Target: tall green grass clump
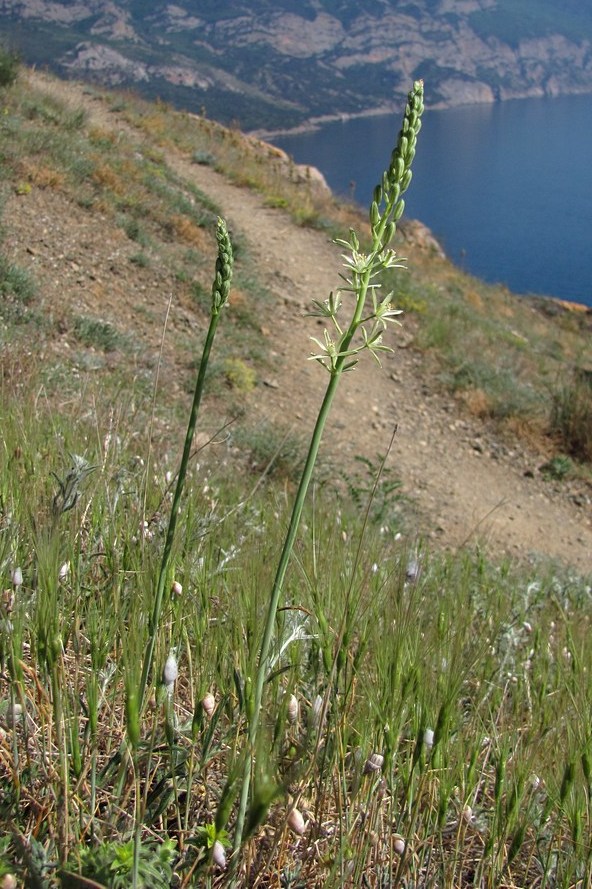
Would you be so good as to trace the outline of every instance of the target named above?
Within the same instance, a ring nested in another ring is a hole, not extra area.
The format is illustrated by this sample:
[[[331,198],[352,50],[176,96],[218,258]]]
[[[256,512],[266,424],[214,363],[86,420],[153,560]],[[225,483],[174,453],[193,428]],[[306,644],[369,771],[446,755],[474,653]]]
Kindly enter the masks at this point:
[[[311,497],[306,506],[271,648],[253,777],[236,880],[238,885],[405,886],[412,882],[449,886],[586,886],[592,876],[590,758],[590,583],[560,572],[525,571],[486,562],[479,554],[438,555],[395,543],[345,502],[319,504]],[[273,569],[291,513],[280,489],[269,488],[248,499],[221,474],[199,472],[190,462],[144,704],[138,692],[167,525],[149,512],[144,522],[143,490],[134,485],[123,432],[96,416],[96,435],[75,439],[58,416],[35,415],[35,390],[17,402],[4,402],[2,457],[0,771],[0,872],[43,887],[81,885],[153,887],[227,885],[252,703],[249,699]],[[92,462],[55,454],[56,434],[87,453]],[[164,462],[153,468],[164,486],[167,470]]]
[[[0,46],[0,88],[9,87],[15,82],[18,76],[20,62],[18,54],[4,46]]]
[[[560,436],[564,448],[573,456],[583,461],[592,461],[592,370],[583,368],[575,368],[571,375],[558,389],[554,394],[551,415],[551,430]]]

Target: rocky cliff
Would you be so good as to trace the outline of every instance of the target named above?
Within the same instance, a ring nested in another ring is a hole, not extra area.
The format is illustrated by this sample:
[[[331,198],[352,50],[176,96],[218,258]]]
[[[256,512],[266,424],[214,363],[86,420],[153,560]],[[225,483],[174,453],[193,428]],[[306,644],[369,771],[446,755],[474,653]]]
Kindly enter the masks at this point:
[[[414,78],[424,77],[430,107],[536,96],[592,91],[592,7],[569,0],[539,0],[517,4],[507,0],[269,0],[247,2],[178,0],[175,4],[154,0],[0,0],[0,32],[30,63],[45,64],[62,74],[135,89],[194,110],[202,109],[226,123],[234,121],[245,129],[270,130],[297,126],[319,117],[356,115],[398,106]]]

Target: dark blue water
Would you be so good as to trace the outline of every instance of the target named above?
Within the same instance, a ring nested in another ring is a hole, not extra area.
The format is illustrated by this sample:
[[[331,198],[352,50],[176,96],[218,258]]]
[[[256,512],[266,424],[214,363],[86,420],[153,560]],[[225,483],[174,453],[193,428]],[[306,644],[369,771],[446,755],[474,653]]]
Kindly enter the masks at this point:
[[[486,281],[505,284],[514,292],[553,296],[592,306],[592,95],[555,99],[536,99],[425,112],[418,144],[413,180],[406,197],[406,215],[424,221],[439,239],[451,260]],[[309,163],[320,168],[335,193],[352,197],[365,207],[389,159],[400,124],[399,116],[361,119],[327,125],[315,133],[274,138],[274,142],[288,152],[297,163]]]

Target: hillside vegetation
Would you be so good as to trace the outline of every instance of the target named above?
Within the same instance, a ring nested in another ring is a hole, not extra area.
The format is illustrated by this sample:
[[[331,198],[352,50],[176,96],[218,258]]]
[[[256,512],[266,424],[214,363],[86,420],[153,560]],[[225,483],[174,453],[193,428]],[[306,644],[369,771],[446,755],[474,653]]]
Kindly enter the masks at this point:
[[[446,260],[423,229],[409,221],[397,235],[409,269],[390,269],[382,283],[404,310],[403,323],[385,341],[397,350],[346,373],[291,553],[267,659],[260,639],[310,432],[327,374],[308,358],[319,320],[302,315],[339,285],[343,249],[330,242],[355,227],[366,250],[368,216],[338,202],[273,148],[204,118],[21,70],[1,89],[0,170],[3,203],[0,275],[0,577],[0,878],[5,886],[68,887],[181,886],[342,887],[588,885],[592,880],[592,754],[590,732],[590,458],[591,314],[558,303],[523,300],[464,275]],[[214,299],[228,278],[228,247],[220,248],[220,214],[229,218],[235,273],[209,362],[197,430],[185,465],[180,455]],[[492,526],[491,547],[481,535],[504,480],[530,517],[514,514],[509,536]],[[438,527],[442,509],[458,495],[467,525]],[[246,769],[251,783],[242,830],[238,831]],[[262,676],[259,732],[253,732],[258,677]]]

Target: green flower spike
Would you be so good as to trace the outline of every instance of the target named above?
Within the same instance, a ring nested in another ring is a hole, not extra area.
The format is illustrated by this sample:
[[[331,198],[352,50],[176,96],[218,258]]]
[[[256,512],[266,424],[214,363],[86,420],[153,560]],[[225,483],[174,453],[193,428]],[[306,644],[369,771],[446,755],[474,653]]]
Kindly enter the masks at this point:
[[[219,217],[217,221],[216,237],[218,248],[218,252],[215,269],[215,274],[212,289],[212,314],[217,315],[228,300],[233,272],[233,253],[232,246],[225,221]]]
[[[395,234],[397,221],[401,218],[405,204],[402,196],[410,184],[412,175],[411,165],[415,155],[417,136],[421,127],[421,115],[423,111],[423,82],[417,80],[409,94],[403,121],[388,169],[384,172],[381,183],[375,187],[370,208],[371,246],[369,253],[362,252],[357,234],[351,229],[349,240],[336,240],[349,251],[343,257],[346,274],[341,276],[346,284],[324,302],[313,300],[313,315],[330,319],[337,332],[337,340],[325,329],[323,341],[313,338],[320,351],[310,357],[317,361],[332,375],[354,369],[361,351],[368,350],[380,365],[378,352],[393,351],[382,343],[382,335],[389,322],[397,323],[396,316],[401,313],[391,305],[392,292],[379,298],[380,285],[374,280],[384,269],[404,267],[404,263],[389,246]],[[337,316],[341,306],[340,293],[353,293],[357,303],[348,328],[341,327]]]
[[[423,97],[423,81],[414,82],[413,88],[409,93],[403,121],[396,145],[392,153],[389,167],[383,175],[382,183],[375,187],[370,212],[370,217],[374,246],[381,245],[384,250],[388,248],[396,229],[396,224],[404,212],[405,203],[401,196],[409,187],[412,176],[411,165],[415,156],[417,136],[421,127],[421,116],[424,110]]]
[[[313,300],[313,315],[324,318],[330,326],[324,330],[323,339],[314,340],[320,352],[311,356],[329,372],[329,381],[315,424],[271,593],[261,642],[248,728],[248,741],[233,848],[231,887],[237,889],[240,850],[247,833],[246,820],[251,796],[250,787],[256,757],[258,733],[265,683],[270,667],[270,651],[284,580],[296,538],[305,499],[331,406],[342,374],[354,368],[362,351],[368,350],[378,362],[378,352],[391,350],[382,344],[382,334],[389,321],[393,322],[399,312],[391,304],[391,294],[379,299],[380,285],[375,279],[383,269],[403,265],[389,246],[404,208],[404,202],[401,197],[411,181],[411,164],[414,156],[423,108],[423,82],[417,81],[409,94],[401,130],[388,167],[379,186],[375,189],[370,210],[371,244],[369,253],[363,253],[356,232],[350,231],[350,241],[336,241],[349,251],[343,256],[346,274],[341,276],[346,283],[323,302]],[[355,303],[349,323],[340,323],[339,316],[343,309],[341,293],[351,293]]]

